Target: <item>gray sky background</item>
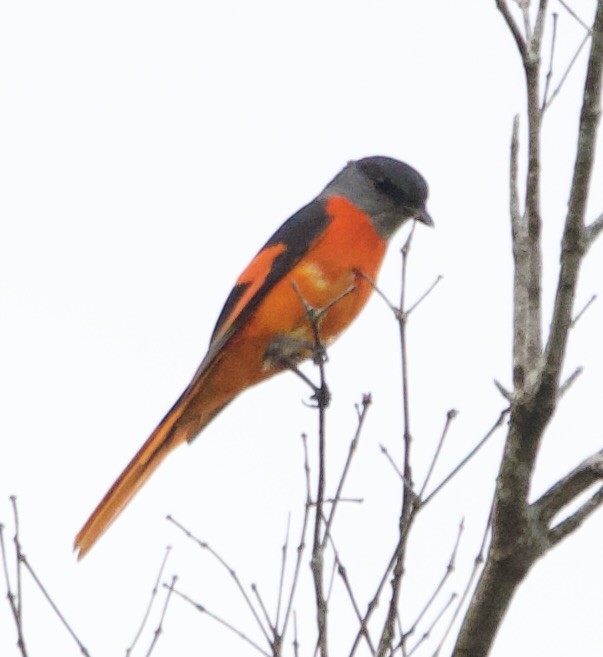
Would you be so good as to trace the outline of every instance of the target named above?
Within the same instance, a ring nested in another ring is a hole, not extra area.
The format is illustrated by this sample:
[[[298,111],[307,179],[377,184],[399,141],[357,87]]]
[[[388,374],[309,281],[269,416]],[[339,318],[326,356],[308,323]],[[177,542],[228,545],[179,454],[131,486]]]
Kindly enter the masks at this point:
[[[57,2],[1,3],[0,8],[0,418],[0,516],[11,538],[9,494],[18,495],[25,553],[92,655],[123,655],[137,629],[167,543],[174,546],[165,575],[178,574],[180,589],[258,639],[257,631],[229,577],[162,518],[170,512],[233,564],[244,583],[257,582],[271,610],[274,606],[283,536],[291,513],[291,549],[297,545],[305,493],[300,433],[315,445],[316,416],[302,404],[308,393],[294,376],[283,375],[242,395],[191,447],[181,448],[166,462],[86,559],[78,565],[71,551],[73,536],[117,475],[183,389],[202,357],[221,306],[239,272],[281,222],[313,197],[349,159],[382,153],[410,162],[428,179],[435,231],[417,227],[410,266],[410,299],[417,298],[440,273],[444,279],[412,319],[410,330],[411,394],[416,476],[424,474],[449,408],[460,410],[435,479],[443,476],[490,427],[505,404],[491,380],[510,385],[511,257],[508,212],[508,151],[513,114],[524,109],[524,86],[518,55],[494,2],[321,1],[292,2]],[[366,501],[342,507],[333,533],[359,598],[365,604],[392,550],[400,485],[378,447],[399,450],[401,430],[399,349],[396,324],[377,298],[331,351],[328,376],[334,399],[328,415],[329,462],[337,474],[356,424],[353,405],[368,390],[375,397],[346,493]],[[598,655],[603,591],[600,566],[602,513],[533,569],[502,628],[493,655]],[[411,546],[404,611],[416,614],[444,571],[461,517],[466,525],[451,590],[462,591],[481,538],[502,443],[501,432],[419,521]],[[603,382],[603,306],[598,301],[575,328],[567,360],[567,374],[580,364],[586,370],[562,403],[542,450],[535,486],[537,494],[601,445],[599,409]],[[543,135],[543,195],[546,327],[554,291],[560,231],[566,207],[586,58],[585,52],[547,115]],[[155,655],[251,655],[256,653],[209,619],[173,599]],[[28,580],[24,623],[30,654],[79,654],[76,647]],[[557,80],[583,37],[583,29],[553,0],[550,8],[560,13],[554,76]],[[354,620],[340,583],[333,598],[333,655],[347,654]],[[577,306],[603,290],[602,246],[597,243],[583,268]],[[303,654],[311,654],[313,614],[307,564],[296,604]],[[383,291],[398,298],[401,233],[394,238],[379,282]],[[0,655],[16,655],[14,629],[6,602],[0,603]],[[602,161],[598,158],[588,215],[590,221],[603,211]],[[595,2],[582,0],[575,8],[589,22]]]

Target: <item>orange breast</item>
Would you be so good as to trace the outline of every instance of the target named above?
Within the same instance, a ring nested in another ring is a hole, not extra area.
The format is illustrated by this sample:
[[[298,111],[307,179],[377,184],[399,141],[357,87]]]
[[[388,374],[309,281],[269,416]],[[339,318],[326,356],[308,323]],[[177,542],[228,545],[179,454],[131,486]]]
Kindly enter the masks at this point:
[[[205,413],[223,404],[244,389],[276,373],[280,369],[266,364],[264,357],[268,345],[277,335],[288,335],[313,343],[313,333],[300,298],[299,293],[313,308],[324,308],[353,284],[353,291],[331,306],[320,325],[321,338],[325,344],[331,343],[354,319],[365,304],[372,291],[370,284],[356,273],[360,271],[372,279],[376,277],[386,249],[386,243],[374,229],[369,218],[344,198],[334,197],[327,202],[326,210],[331,220],[323,234],[315,241],[308,252],[282,280],[278,282],[266,296],[247,323],[227,343],[208,373],[197,401]]]
[[[386,247],[386,243],[375,230],[369,218],[344,198],[334,197],[327,202],[326,211],[332,220],[323,234],[300,261],[274,288],[258,310],[249,328],[251,335],[273,335],[279,332],[293,332],[306,331],[310,339],[312,333],[298,294],[294,288],[294,283],[303,297],[313,308],[324,308],[354,284],[354,290],[331,307],[320,326],[321,337],[326,344],[330,343],[352,322],[366,302],[372,290],[370,284],[355,272],[361,271],[374,280],[382,262]]]

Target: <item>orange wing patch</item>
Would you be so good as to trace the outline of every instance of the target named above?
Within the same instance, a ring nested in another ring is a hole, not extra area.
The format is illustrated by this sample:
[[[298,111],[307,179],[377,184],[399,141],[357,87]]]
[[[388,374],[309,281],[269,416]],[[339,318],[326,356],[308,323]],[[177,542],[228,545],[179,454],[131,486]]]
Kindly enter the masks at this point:
[[[245,288],[232,309],[220,324],[219,329],[213,334],[212,343],[217,341],[228,331],[242,311],[257,293],[265,282],[272,269],[274,262],[278,256],[285,252],[287,248],[285,244],[279,243],[265,247],[259,252],[239,277],[236,282],[235,289]]]

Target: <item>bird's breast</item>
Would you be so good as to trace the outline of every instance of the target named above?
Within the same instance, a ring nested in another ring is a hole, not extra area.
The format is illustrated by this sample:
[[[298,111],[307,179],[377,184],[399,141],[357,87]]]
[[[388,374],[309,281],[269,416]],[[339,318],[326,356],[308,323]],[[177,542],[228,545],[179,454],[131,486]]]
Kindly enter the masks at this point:
[[[334,197],[326,201],[326,211],[330,219],[325,229],[295,266],[277,283],[257,309],[249,327],[250,333],[272,339],[277,335],[282,334],[313,340],[312,328],[307,315],[307,307],[325,311],[319,321],[321,340],[328,345],[350,324],[360,311],[373,290],[366,277],[375,280],[387,246],[375,229],[369,217],[344,198]]]

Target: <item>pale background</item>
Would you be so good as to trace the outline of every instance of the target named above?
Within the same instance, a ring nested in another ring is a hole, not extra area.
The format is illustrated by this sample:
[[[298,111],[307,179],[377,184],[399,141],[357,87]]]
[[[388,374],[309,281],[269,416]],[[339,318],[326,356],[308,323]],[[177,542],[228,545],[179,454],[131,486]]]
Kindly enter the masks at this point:
[[[185,386],[203,355],[218,312],[238,273],[280,223],[319,192],[348,159],[383,153],[409,162],[428,178],[435,231],[417,227],[411,262],[411,298],[415,298],[441,273],[444,279],[411,321],[410,336],[413,428],[417,477],[424,471],[449,407],[460,411],[442,459],[439,478],[485,433],[505,404],[491,380],[510,385],[511,259],[508,214],[508,148],[513,113],[523,110],[524,90],[518,55],[494,2],[286,1],[228,2],[1,2],[0,7],[0,517],[13,537],[9,494],[18,496],[25,553],[92,655],[122,655],[136,631],[167,543],[174,546],[165,575],[179,574],[179,588],[256,638],[258,634],[228,576],[162,518],[169,512],[221,552],[247,585],[256,581],[272,610],[288,512],[292,513],[291,548],[297,544],[305,494],[300,433],[306,430],[314,447],[317,417],[300,403],[308,393],[294,376],[284,375],[245,394],[192,446],[176,451],[82,564],[70,552],[74,535],[107,488]],[[329,460],[337,473],[355,425],[353,403],[369,390],[375,397],[347,493],[365,498],[364,504],[343,507],[333,532],[358,596],[365,603],[393,547],[399,484],[377,445],[398,451],[401,422],[398,331],[383,303],[376,299],[331,352],[328,376],[334,399],[328,415]],[[493,655],[599,655],[603,581],[600,565],[603,512],[533,569],[503,625]],[[467,525],[451,590],[462,590],[479,544],[500,456],[501,432],[419,521],[411,549],[404,609],[419,609],[444,570],[461,516]],[[600,412],[603,366],[600,344],[603,307],[598,301],[574,330],[566,370],[582,364],[587,369],[563,402],[542,450],[536,481],[537,493],[601,445]],[[545,326],[554,288],[560,232],[576,140],[578,108],[586,58],[584,54],[546,118],[544,136]],[[255,652],[215,623],[173,599],[155,655],[247,655]],[[31,655],[78,655],[78,650],[27,578],[23,627]],[[333,655],[345,655],[356,627],[340,584],[333,600]],[[559,13],[557,80],[584,33],[558,3],[550,3]],[[581,277],[578,306],[603,289],[602,246],[594,246]],[[311,654],[314,607],[305,584],[297,601],[303,655]],[[380,278],[381,287],[395,299],[398,289],[401,234],[395,237]],[[0,603],[0,655],[16,655],[16,637],[7,602]],[[588,215],[591,220],[603,210],[602,158],[598,158]],[[589,21],[595,3],[583,0],[575,8]],[[145,654],[155,616],[138,654]]]

